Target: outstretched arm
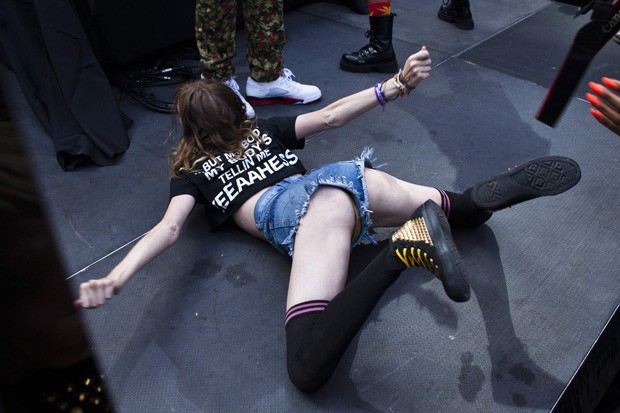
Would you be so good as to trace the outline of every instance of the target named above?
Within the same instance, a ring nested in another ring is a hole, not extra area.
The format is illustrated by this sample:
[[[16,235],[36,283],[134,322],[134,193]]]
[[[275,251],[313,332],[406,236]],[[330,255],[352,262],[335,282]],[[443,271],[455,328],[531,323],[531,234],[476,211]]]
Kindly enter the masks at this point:
[[[180,195],[172,198],[165,214],[161,221],[152,229],[134,246],[120,263],[104,278],[91,280],[80,285],[79,297],[74,304],[78,307],[93,308],[105,304],[113,295],[118,293],[129,279],[133,275],[174,243],[177,239],[182,226],[195,204],[195,199],[189,195]]]
[[[596,94],[587,93],[586,96],[588,101],[594,106],[591,110],[591,114],[597,119],[597,121],[615,133],[620,135],[620,80],[604,77],[601,82],[606,86],[590,81],[589,86]]]
[[[383,83],[380,91],[373,87],[367,89],[340,99],[320,110],[298,116],[295,127],[297,138],[301,139],[325,130],[341,127],[375,107],[380,105],[380,99],[387,101],[397,98],[399,94],[407,94],[423,80],[429,76],[431,68],[431,61],[429,53],[426,48],[422,46],[421,50],[409,57],[396,80],[390,79]]]

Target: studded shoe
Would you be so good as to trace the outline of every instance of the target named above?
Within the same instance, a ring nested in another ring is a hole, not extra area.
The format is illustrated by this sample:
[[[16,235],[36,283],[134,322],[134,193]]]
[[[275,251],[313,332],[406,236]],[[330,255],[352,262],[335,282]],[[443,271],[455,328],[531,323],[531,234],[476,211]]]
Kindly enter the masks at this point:
[[[448,221],[440,207],[432,201],[427,201],[415,211],[410,220],[393,233],[390,239],[389,252],[389,260],[399,260],[407,267],[422,267],[436,276],[442,283],[445,291],[449,298],[457,302],[463,302],[468,300],[470,296],[470,288],[464,264],[453,241]]]

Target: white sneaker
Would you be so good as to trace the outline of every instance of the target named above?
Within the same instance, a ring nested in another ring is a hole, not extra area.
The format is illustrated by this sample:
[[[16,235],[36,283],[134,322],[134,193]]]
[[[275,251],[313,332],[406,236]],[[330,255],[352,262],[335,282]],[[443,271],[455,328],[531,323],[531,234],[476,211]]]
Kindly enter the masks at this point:
[[[256,105],[285,104],[305,104],[313,102],[321,98],[321,92],[319,88],[315,86],[301,84],[292,80],[294,76],[290,70],[285,68],[282,72],[279,78],[271,82],[257,82],[249,76],[246,85],[246,95],[249,101]]]
[[[234,77],[223,83],[233,90],[239,97],[244,105],[245,105],[247,118],[251,119],[255,117],[255,112],[253,108],[247,100],[241,95],[239,86]]]
[[[240,88],[234,77],[223,83],[230,88],[238,95],[242,102],[245,106],[246,110],[246,115],[249,120],[255,117],[255,112],[253,108],[246,100],[240,92]],[[201,79],[205,79],[204,73],[200,74]]]

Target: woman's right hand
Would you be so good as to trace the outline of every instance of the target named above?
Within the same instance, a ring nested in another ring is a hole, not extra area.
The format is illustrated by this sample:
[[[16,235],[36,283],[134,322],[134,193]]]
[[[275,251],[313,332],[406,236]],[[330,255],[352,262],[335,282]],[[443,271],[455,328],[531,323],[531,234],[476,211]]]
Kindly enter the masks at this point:
[[[116,294],[121,290],[117,287],[112,279],[105,277],[107,278],[95,279],[81,284],[79,290],[79,298],[74,303],[77,308],[95,308],[103,305]]]
[[[154,259],[176,241],[182,226],[195,204],[195,199],[190,195],[185,194],[172,197],[163,219],[144,236],[138,242],[121,261],[112,270],[106,277],[99,279],[94,279],[81,284],[79,290],[79,297],[74,303],[77,308],[96,308],[106,303],[113,295],[118,294],[128,280],[139,270]]]

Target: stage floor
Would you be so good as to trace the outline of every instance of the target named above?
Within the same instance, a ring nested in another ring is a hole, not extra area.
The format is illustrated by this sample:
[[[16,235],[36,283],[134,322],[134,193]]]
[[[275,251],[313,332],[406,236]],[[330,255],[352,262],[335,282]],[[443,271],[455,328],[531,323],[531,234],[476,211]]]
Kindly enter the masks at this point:
[[[596,123],[584,98],[587,82],[606,76],[620,78],[620,45],[611,42],[597,55],[555,129],[540,123],[534,117],[576,33],[590,17],[572,18],[577,8],[545,0],[471,0],[476,29],[465,32],[437,19],[438,1],[394,2],[394,44],[400,64],[424,44],[430,51],[434,66],[430,77],[407,98],[377,109],[343,128],[314,136],[299,155],[308,168],[357,156],[370,146],[385,170],[403,179],[460,192],[479,180],[534,157],[557,154],[575,159],[582,168],[582,181],[566,194],[531,201],[497,213],[487,224],[472,231],[455,231],[455,240],[470,273],[472,299],[464,304],[452,303],[444,294],[440,283],[421,270],[407,270],[388,291],[350,347],[330,382],[314,396],[299,393],[288,380],[285,363],[284,310],[290,260],[238,229],[210,234],[199,206],[193,212],[178,243],[142,271],[106,307],[82,312],[94,351],[118,412],[503,412],[551,410],[620,302],[620,180],[620,138]],[[169,115],[152,112],[122,94],[119,107],[132,119],[129,150],[112,166],[82,168],[65,173],[56,161],[53,144],[27,104],[12,73],[2,68],[15,118],[23,133],[74,295],[80,282],[106,275],[134,243],[160,219],[168,200]],[[320,86],[323,100],[309,106],[256,106],[257,116],[296,114],[325,106],[336,99],[382,80],[386,75],[346,73],[338,69],[340,54],[362,47],[369,19],[335,3],[316,3],[286,12],[285,62],[301,82]],[[364,245],[353,252],[351,273],[361,268],[379,248]],[[248,73],[241,33],[236,74],[243,91]]]

